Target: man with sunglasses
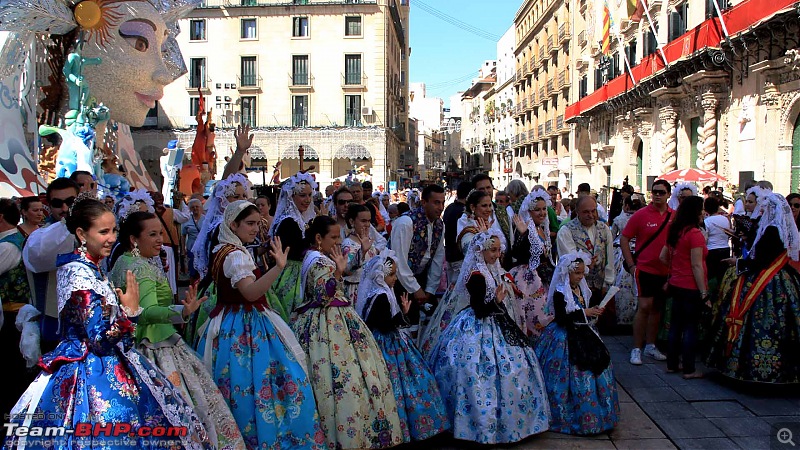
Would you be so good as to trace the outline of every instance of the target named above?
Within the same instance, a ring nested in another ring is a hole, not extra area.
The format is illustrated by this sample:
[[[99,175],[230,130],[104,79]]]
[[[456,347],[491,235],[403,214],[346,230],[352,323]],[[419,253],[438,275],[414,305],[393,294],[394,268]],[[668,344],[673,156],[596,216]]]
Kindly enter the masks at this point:
[[[56,295],[56,259],[59,254],[73,253],[75,246],[75,239],[67,229],[65,222],[71,207],[79,193],[80,188],[76,182],[68,178],[58,178],[49,184],[46,197],[50,210],[50,215],[46,220],[47,226],[34,231],[28,238],[23,249],[23,260],[28,271],[28,278],[32,292],[33,304],[43,315],[41,321],[41,345],[42,353],[52,350],[59,341],[58,331],[58,303]]]
[[[642,365],[642,350],[644,346],[644,354],[660,361],[667,359],[655,346],[655,342],[665,301],[665,292],[663,288],[667,281],[668,267],[658,258],[666,242],[668,224],[674,219],[675,212],[667,205],[671,189],[669,182],[662,180],[656,180],[651,188],[652,202],[647,206],[637,211],[629,220],[620,237],[620,245],[627,270],[634,276],[638,294],[638,306],[633,325],[634,347],[631,352],[630,363],[636,365]],[[633,238],[636,243],[636,256],[631,252],[629,244]]]

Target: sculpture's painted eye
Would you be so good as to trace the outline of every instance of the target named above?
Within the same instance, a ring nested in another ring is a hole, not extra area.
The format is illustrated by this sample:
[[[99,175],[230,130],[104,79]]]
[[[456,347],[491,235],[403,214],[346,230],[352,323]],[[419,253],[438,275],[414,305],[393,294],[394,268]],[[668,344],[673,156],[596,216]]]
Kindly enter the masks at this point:
[[[155,42],[155,35],[156,27],[152,22],[142,19],[136,19],[125,22],[119,27],[119,34],[131,47],[140,52],[146,52],[149,48],[151,42]]]

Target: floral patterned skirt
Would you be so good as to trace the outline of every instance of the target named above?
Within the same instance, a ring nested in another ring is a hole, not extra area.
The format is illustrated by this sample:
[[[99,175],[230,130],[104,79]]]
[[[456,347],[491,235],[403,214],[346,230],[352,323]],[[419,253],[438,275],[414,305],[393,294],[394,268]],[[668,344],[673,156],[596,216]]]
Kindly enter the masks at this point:
[[[536,353],[544,370],[544,374],[552,415],[549,430],[565,434],[582,435],[598,434],[613,429],[619,421],[619,404],[612,364],[599,375],[596,375],[590,371],[583,371],[570,364],[566,329],[553,322],[547,326],[537,342]]]
[[[427,360],[433,372],[453,426],[453,433],[455,438],[486,444],[512,443],[548,430],[550,417],[550,409],[541,370],[534,349],[525,345],[511,345],[506,339],[503,331],[494,316],[477,319],[472,308],[467,308],[459,312],[441,336]]]
[[[615,285],[621,290],[615,295],[614,300],[616,308],[616,321],[618,325],[632,325],[638,305],[638,294],[636,284],[633,276],[624,269],[623,264],[623,255],[620,247],[614,248],[614,265],[616,273]]]
[[[445,293],[431,316],[423,332],[420,333],[417,343],[420,352],[427,358],[438,340],[440,335],[447,327],[458,312],[468,306],[468,299],[458,299],[453,293],[454,284]]]
[[[277,278],[272,284],[266,295],[271,308],[277,312],[285,322],[291,324],[293,320],[293,311],[299,305],[300,297],[301,275],[302,261],[288,260],[286,265]]]
[[[717,309],[712,324],[708,365],[717,369],[725,376],[746,381],[773,383],[800,383],[800,353],[796,350],[800,340],[800,277],[793,267],[786,265],[768,283],[743,318],[743,324],[741,330],[732,342],[730,354],[727,349],[728,326],[725,320],[731,306],[731,299],[734,291],[724,280],[721,292],[726,293]],[[750,274],[745,281],[741,295],[746,295],[756,278],[756,274]]]
[[[329,449],[357,449],[390,447],[402,443],[403,433],[390,377],[383,357],[371,333],[352,306],[311,308],[298,315],[292,327],[308,358],[311,382],[318,404],[322,429]]]
[[[516,308],[522,319],[521,321],[524,327],[521,327],[527,336],[534,337],[538,337],[544,329],[552,320],[553,316],[545,312],[547,297],[549,286],[542,280],[537,271],[532,271],[528,270],[528,263],[512,268],[510,272],[514,279],[518,288],[523,294],[521,299],[519,299]]]
[[[175,344],[164,342],[154,345],[140,345],[139,349],[153,364],[164,372],[169,380],[183,395],[185,400],[189,401],[205,427],[210,440],[217,449],[245,449],[245,444],[235,420],[228,406],[206,368],[196,354],[181,338]]]
[[[211,321],[202,336],[197,351],[202,355],[209,351],[212,376],[227,403],[241,431],[248,448],[253,449],[264,446],[281,449],[296,448],[321,448],[324,441],[320,427],[315,400],[311,385],[303,366],[305,361],[299,361],[291,350],[292,344],[284,341],[272,319],[266,312],[226,309],[216,318]],[[277,315],[273,314],[274,320],[280,320]],[[218,334],[214,329],[218,322]]]
[[[396,399],[403,433],[404,442],[424,440],[449,429],[449,421],[436,381],[418,349],[399,332],[384,333],[373,330],[373,335],[384,356]]]
[[[72,430],[80,422],[99,424],[130,424],[133,431],[143,426],[154,427],[186,427],[188,432],[186,437],[142,438],[106,435],[80,437],[72,434],[61,437],[27,438],[26,449],[60,448],[65,449],[140,449],[173,448],[214,449],[200,420],[184,397],[149,360],[133,349],[123,355],[118,349],[114,354],[102,356],[90,352],[81,360],[64,363],[52,374],[42,372],[25,392],[12,410],[10,423],[28,426],[55,427],[61,426]],[[17,438],[8,438],[3,444],[4,449],[17,448],[22,442]],[[33,419],[26,424],[26,418]]]

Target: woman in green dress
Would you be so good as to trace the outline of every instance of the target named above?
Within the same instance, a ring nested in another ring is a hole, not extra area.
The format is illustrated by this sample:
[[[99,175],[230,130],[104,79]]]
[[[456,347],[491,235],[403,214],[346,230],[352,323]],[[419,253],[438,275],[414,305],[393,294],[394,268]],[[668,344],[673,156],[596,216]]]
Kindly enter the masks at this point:
[[[143,354],[162,370],[183,395],[185,400],[191,403],[204,425],[213,444],[220,449],[244,449],[245,445],[238,427],[222,395],[206,369],[195,353],[179,335],[175,326],[183,324],[206,298],[197,298],[195,286],[190,286],[186,298],[178,305],[173,305],[173,295],[159,259],[162,244],[161,223],[153,213],[136,211],[124,218],[121,224],[119,244],[124,252],[112,264],[110,279],[115,286],[126,289],[126,272],[131,271],[138,281],[141,312],[138,320],[135,335],[137,345]]]

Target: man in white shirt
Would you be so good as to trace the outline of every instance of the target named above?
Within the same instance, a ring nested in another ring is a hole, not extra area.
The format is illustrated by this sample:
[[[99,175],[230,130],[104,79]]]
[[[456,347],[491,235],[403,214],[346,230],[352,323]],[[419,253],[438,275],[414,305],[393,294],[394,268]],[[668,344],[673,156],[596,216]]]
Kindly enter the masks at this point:
[[[445,255],[443,241],[443,224],[440,217],[444,209],[444,189],[437,185],[429,185],[422,192],[421,206],[410,211],[394,221],[391,236],[391,247],[397,255],[397,274],[400,287],[413,296],[416,302],[412,302],[412,307],[408,315],[412,324],[419,324],[419,306],[430,302],[438,287],[442,273]]]
[[[24,263],[27,269],[35,306],[43,315],[41,331],[41,343],[42,353],[52,350],[58,342],[58,303],[56,295],[56,260],[58,255],[74,252],[75,246],[75,238],[67,229],[65,220],[79,192],[79,186],[73,181],[67,178],[57,178],[48,186],[46,196],[51,213],[47,220],[48,226],[36,230],[29,236],[22,252]]]

